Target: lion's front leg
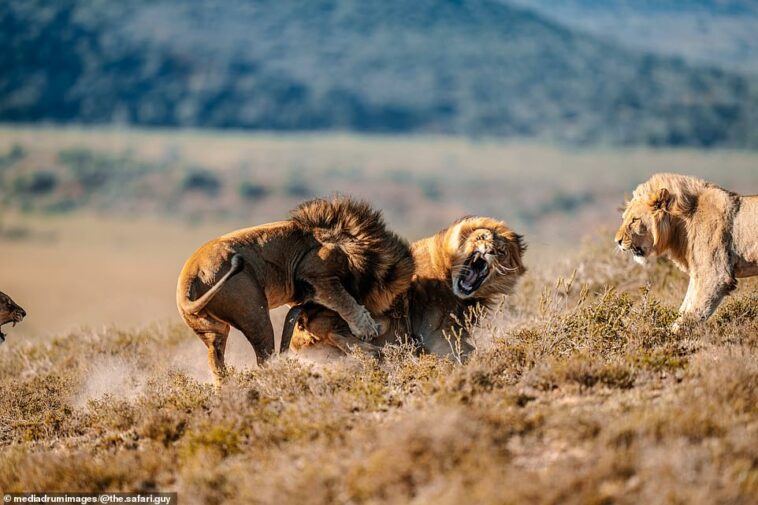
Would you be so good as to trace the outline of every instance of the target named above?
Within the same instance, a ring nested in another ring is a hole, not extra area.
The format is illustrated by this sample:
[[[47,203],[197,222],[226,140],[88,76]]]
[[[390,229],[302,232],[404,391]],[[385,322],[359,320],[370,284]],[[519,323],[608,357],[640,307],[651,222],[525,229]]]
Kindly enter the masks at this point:
[[[692,306],[695,295],[696,288],[696,284],[693,277],[690,278],[687,291],[684,299],[679,309],[679,314],[684,314],[689,312],[691,306]]]
[[[358,303],[344,288],[338,279],[330,279],[325,281],[312,283],[315,292],[313,297],[313,301],[338,313],[347,324],[354,335],[365,341],[369,341],[378,335],[379,330],[378,326],[367,309]]]
[[[678,333],[686,320],[703,321],[710,317],[720,304],[724,297],[732,291],[736,286],[736,281],[732,278],[710,279],[705,279],[692,276],[685,299],[680,309],[680,315],[672,326],[672,332]]]
[[[687,291],[684,299],[678,311],[679,316],[672,325],[671,330],[674,334],[678,334],[681,330],[687,317],[686,315],[690,312],[696,292],[696,282],[694,281],[694,277],[691,276],[689,282]]]

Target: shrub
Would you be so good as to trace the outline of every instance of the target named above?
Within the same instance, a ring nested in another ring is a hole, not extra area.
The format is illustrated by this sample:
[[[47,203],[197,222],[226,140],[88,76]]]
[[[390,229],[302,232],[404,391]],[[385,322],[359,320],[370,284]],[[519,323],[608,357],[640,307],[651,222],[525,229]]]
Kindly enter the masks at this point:
[[[292,197],[301,198],[307,198],[313,196],[314,192],[307,183],[301,180],[297,177],[293,176],[286,182],[284,186],[284,190],[285,194]]]
[[[87,192],[99,189],[108,182],[109,178],[117,172],[117,168],[118,160],[109,156],[99,155],[90,150],[81,148],[65,149],[59,153],[59,160],[71,170],[77,180]]]
[[[37,171],[21,175],[14,181],[14,189],[19,193],[33,197],[42,196],[52,193],[57,187],[59,182],[57,174],[49,171]]]
[[[18,144],[14,144],[9,150],[6,154],[0,155],[0,171],[12,165],[26,156],[26,151],[22,146]]]
[[[182,183],[182,189],[186,192],[195,192],[202,193],[208,196],[216,196],[219,192],[222,186],[221,180],[211,171],[204,169],[197,169],[197,168],[190,171],[185,177]]]
[[[264,186],[263,185],[247,181],[243,181],[239,187],[239,193],[242,198],[246,200],[253,201],[258,200],[263,198],[269,194],[269,189]]]
[[[442,194],[439,183],[436,179],[430,178],[424,178],[419,182],[423,195],[428,199],[433,201],[437,201],[441,198]]]

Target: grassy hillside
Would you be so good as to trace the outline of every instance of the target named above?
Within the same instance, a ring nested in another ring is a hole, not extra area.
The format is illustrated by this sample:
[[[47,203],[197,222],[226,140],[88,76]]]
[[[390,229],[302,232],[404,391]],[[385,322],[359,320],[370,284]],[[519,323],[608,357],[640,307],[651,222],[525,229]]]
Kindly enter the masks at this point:
[[[478,334],[476,355],[464,366],[428,356],[416,357],[405,347],[392,348],[382,363],[360,356],[326,366],[283,358],[262,369],[238,368],[217,394],[208,383],[203,345],[182,326],[157,326],[140,331],[110,330],[64,334],[48,342],[24,343],[11,336],[0,352],[0,491],[116,491],[155,490],[178,491],[181,503],[330,504],[459,503],[602,504],[753,504],[758,493],[758,306],[754,283],[745,283],[708,323],[674,337],[667,329],[687,281],[664,262],[646,270],[602,248],[589,247],[569,263],[534,269],[515,295]],[[570,280],[555,280],[568,265],[577,272]]]
[[[538,15],[494,0],[353,2],[346,0],[309,0],[286,2],[179,2],[175,0],[116,2],[89,0],[7,0],[0,7],[0,121],[40,121],[294,130],[338,129],[377,132],[438,132],[545,138],[578,144],[601,143],[755,147],[758,143],[755,127],[758,98],[754,80],[718,69],[690,67],[681,60],[641,54],[581,34]]]

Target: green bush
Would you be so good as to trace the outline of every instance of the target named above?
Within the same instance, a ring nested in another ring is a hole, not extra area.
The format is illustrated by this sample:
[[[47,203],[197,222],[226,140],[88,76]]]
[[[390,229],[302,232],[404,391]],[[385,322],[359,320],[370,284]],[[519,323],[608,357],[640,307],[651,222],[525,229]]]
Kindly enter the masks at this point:
[[[6,154],[0,155],[0,171],[12,165],[26,156],[26,151],[22,146],[18,144],[14,144],[9,150]]]
[[[308,184],[298,178],[292,177],[284,184],[284,190],[285,194],[292,197],[301,198],[306,198],[311,197],[314,193],[308,185]]]
[[[70,169],[76,179],[86,191],[91,191],[99,189],[108,182],[111,177],[117,173],[119,161],[111,156],[100,155],[95,153],[90,150],[82,148],[63,149],[59,154],[59,160]]]
[[[29,173],[20,175],[15,180],[13,184],[14,190],[21,194],[31,196],[43,196],[52,193],[57,187],[59,182],[57,174],[49,171],[36,171]]]
[[[262,185],[248,181],[243,181],[239,187],[239,193],[242,198],[246,200],[253,201],[261,199],[265,197],[270,193],[269,189]]]
[[[215,196],[221,191],[222,183],[218,176],[212,172],[206,169],[197,169],[197,168],[190,171],[185,177],[182,183],[182,189],[186,192],[196,192],[205,194],[208,196]]]

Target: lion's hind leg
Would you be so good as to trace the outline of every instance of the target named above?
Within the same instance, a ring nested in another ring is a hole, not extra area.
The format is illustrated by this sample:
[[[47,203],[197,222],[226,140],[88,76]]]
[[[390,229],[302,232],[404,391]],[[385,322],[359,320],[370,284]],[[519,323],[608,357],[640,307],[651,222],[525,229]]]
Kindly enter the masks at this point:
[[[361,349],[365,353],[378,358],[381,356],[381,348],[358,338],[352,334],[348,324],[334,311],[322,308],[314,314],[311,314],[305,325],[308,332],[316,336],[316,340],[322,340],[339,349],[346,354],[349,354],[357,349]]]
[[[253,347],[255,352],[258,366],[262,366],[264,362],[273,356],[275,349],[275,341],[273,327],[269,315],[268,307],[261,308],[254,308],[240,317],[238,316],[234,322],[234,326],[240,330]]]
[[[349,331],[340,331],[332,330],[327,334],[327,339],[333,346],[338,348],[346,354],[353,352],[357,349],[359,349],[369,355],[379,359],[382,355],[382,349],[377,346],[361,340],[352,335]]]
[[[260,282],[252,276],[240,275],[233,278],[227,283],[228,289],[219,293],[209,307],[215,315],[243,333],[254,349],[258,366],[262,366],[264,362],[274,354],[275,346],[274,334],[269,312],[269,307],[265,292]]]
[[[378,358],[381,354],[381,348],[375,345],[364,342],[356,337],[351,333],[347,323],[334,311],[314,303],[308,303],[293,307],[288,314],[282,336],[282,342],[291,342],[291,348],[296,352],[323,343],[340,350],[343,354],[348,354],[359,348],[364,352]]]
[[[214,379],[214,383],[219,386],[227,374],[224,357],[227,339],[230,329],[229,325],[208,316],[196,315],[185,316],[187,323],[204,343],[208,350],[208,364]]]

